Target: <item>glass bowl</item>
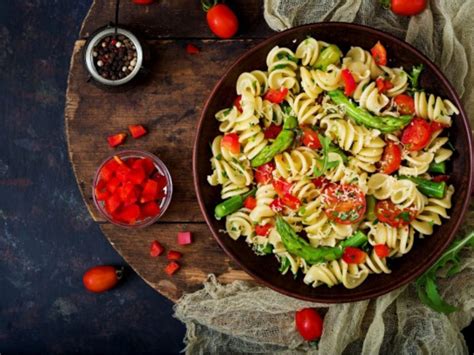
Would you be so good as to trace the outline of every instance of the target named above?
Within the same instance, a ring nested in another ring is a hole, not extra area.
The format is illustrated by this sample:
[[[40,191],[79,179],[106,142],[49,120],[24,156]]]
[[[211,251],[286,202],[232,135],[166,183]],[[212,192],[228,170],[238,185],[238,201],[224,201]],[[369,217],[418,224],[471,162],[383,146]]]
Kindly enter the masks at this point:
[[[114,153],[105,159],[98,168],[95,174],[92,187],[92,193],[94,204],[99,212],[106,220],[115,225],[125,228],[133,229],[138,228],[143,228],[156,222],[166,211],[172,199],[173,185],[171,176],[165,164],[156,156],[148,152],[137,150],[123,150]],[[138,220],[133,224],[128,224],[114,219],[106,210],[104,201],[99,201],[96,196],[96,187],[100,179],[100,173],[105,164],[114,158],[116,156],[122,160],[126,160],[130,158],[148,158],[153,162],[157,172],[164,176],[166,179],[166,186],[164,190],[166,196],[159,201],[160,212],[155,216],[151,217],[147,217],[144,219]]]

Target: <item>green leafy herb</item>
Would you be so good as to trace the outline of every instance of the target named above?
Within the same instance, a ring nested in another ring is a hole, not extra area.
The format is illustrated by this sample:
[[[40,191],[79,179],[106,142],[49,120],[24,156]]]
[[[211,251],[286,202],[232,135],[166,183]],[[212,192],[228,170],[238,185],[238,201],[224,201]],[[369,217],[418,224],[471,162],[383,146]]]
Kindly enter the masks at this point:
[[[223,113],[224,116],[228,116],[232,109],[230,108],[228,108],[224,110]]]
[[[220,152],[217,156],[216,154],[216,158],[215,156],[216,160],[220,161],[222,159],[222,155]]]
[[[408,211],[404,211],[397,215],[399,216],[396,216],[406,222],[410,222],[411,221],[410,214]]]
[[[431,268],[416,281],[416,289],[421,302],[438,312],[448,314],[457,311],[458,308],[449,304],[440,297],[436,282],[437,277],[436,272],[450,263],[451,266],[447,273],[448,277],[453,275],[459,272],[459,266],[460,262],[459,258],[459,254],[463,247],[467,246],[474,247],[474,232],[470,232],[465,238],[455,241],[438,260]]]
[[[268,243],[264,245],[262,244],[258,244],[256,245],[254,250],[257,255],[267,255],[272,253],[273,251],[273,245],[272,245]]]
[[[285,52],[281,52],[277,54],[277,59],[281,60],[286,59],[292,61],[296,63],[298,63],[298,59],[295,57]]]
[[[287,67],[287,64],[279,64],[275,66],[270,70],[272,71],[280,69],[283,69]]]
[[[321,165],[321,169],[320,169],[316,166],[314,167],[314,171],[315,177],[319,177],[323,175],[326,171],[336,167],[339,165],[339,161],[333,161],[329,162],[329,158],[330,146],[331,142],[330,138],[324,136],[318,133],[318,137],[320,142],[322,146],[323,159],[317,159],[317,160]]]
[[[420,76],[422,71],[424,68],[423,64],[420,64],[420,65],[412,67],[411,74],[408,75],[410,81],[411,87],[411,88],[415,90],[418,89],[419,79]]]
[[[285,275],[288,271],[291,265],[291,264],[288,258],[287,257],[283,257],[282,259],[281,257],[279,271],[282,275]]]

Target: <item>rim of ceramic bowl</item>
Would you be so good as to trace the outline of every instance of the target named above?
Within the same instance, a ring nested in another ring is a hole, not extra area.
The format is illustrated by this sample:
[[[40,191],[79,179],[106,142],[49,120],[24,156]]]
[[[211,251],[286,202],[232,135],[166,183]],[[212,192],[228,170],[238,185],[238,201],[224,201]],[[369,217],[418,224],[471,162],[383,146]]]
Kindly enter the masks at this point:
[[[173,191],[173,184],[171,176],[168,169],[161,159],[151,153],[140,150],[131,149],[129,150],[122,150],[112,154],[102,161],[95,173],[92,186],[92,194],[95,207],[107,221],[122,228],[131,229],[144,228],[153,224],[163,216],[171,202]],[[114,220],[103,207],[104,203],[96,199],[95,188],[100,178],[100,172],[104,165],[115,157],[115,155],[121,158],[148,158],[153,161],[158,172],[164,176],[167,180],[166,193],[165,197],[160,204],[160,213],[156,216],[145,219],[141,222],[131,225]]]

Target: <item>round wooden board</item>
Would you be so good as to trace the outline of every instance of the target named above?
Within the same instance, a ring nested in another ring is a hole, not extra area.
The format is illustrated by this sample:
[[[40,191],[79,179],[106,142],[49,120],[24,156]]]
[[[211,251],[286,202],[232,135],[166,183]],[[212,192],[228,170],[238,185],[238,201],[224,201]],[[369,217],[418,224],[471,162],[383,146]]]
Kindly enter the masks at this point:
[[[171,2],[159,1],[150,7],[136,6],[129,1],[121,4],[121,22],[138,29],[144,33],[153,58],[146,83],[138,84],[126,92],[113,92],[102,89],[88,81],[88,76],[82,62],[82,50],[86,39],[76,40],[71,60],[66,97],[65,118],[69,155],[81,193],[93,219],[99,223],[104,234],[117,251],[148,284],[174,302],[184,293],[199,289],[209,273],[214,273],[222,283],[240,280],[251,280],[250,276],[236,267],[213,239],[199,209],[193,188],[191,159],[195,128],[203,103],[213,87],[225,70],[236,58],[257,41],[270,33],[269,29],[264,25],[260,1],[243,0],[235,2],[236,10],[240,9],[248,23],[235,40],[214,40],[205,25],[204,16],[197,1],[175,0]],[[135,123],[145,124],[150,133],[142,139],[134,140],[130,137],[120,149],[142,149],[157,154],[169,168],[174,184],[174,195],[170,207],[160,222],[148,228],[130,231],[109,224],[97,213],[92,201],[92,178],[100,162],[113,152],[106,142],[106,136],[127,130],[128,125]],[[95,0],[84,22],[81,31],[81,38],[85,38],[93,31],[111,21],[115,0]],[[167,263],[166,257],[153,258],[149,256],[149,247],[152,240],[158,240],[168,249],[175,249],[183,252],[182,269],[172,277],[167,276],[163,270]],[[192,231],[194,243],[180,248],[177,243],[177,232]],[[186,54],[185,46],[191,42],[200,48],[200,53],[193,55]]]

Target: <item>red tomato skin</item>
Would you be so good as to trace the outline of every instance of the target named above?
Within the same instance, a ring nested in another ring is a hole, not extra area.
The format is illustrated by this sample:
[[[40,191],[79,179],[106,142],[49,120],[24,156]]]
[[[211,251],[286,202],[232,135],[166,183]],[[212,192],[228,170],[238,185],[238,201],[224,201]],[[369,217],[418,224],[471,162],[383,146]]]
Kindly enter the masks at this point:
[[[273,181],[272,184],[275,190],[275,191],[278,195],[281,198],[289,192],[292,186],[292,184],[286,181],[282,178],[280,178]]]
[[[256,206],[257,203],[255,197],[252,196],[248,196],[244,201],[244,207],[248,209],[253,210]]]
[[[310,128],[306,127],[304,129],[303,127],[302,143],[306,146],[313,149],[320,149],[322,146],[319,140],[319,138],[317,132]]]
[[[413,16],[418,14],[422,12],[426,8],[427,2],[426,0],[391,0],[391,9],[395,14],[403,16]]]
[[[387,53],[385,48],[381,43],[379,40],[371,50],[371,53],[377,65],[386,65],[387,63]]]
[[[353,76],[349,69],[343,69],[342,72],[342,78],[344,82],[344,85],[345,89],[344,94],[347,96],[351,96],[354,92],[357,86],[357,85]]]
[[[393,88],[393,84],[388,80],[386,80],[382,78],[377,78],[376,81],[376,83],[379,93],[384,93],[392,88]]]
[[[374,250],[378,257],[380,258],[384,258],[389,256],[390,254],[390,250],[387,245],[383,244],[376,244],[378,245],[374,245]]]
[[[207,19],[208,25],[212,32],[217,36],[221,38],[226,39],[233,37],[237,32],[239,25],[238,19],[235,14],[227,5],[223,4],[217,4],[210,9],[207,13]]]
[[[108,137],[107,139],[109,146],[113,148],[118,146],[124,143],[125,140],[127,135],[124,133],[118,133],[120,134],[113,135]]]
[[[270,224],[267,224],[263,225],[259,225],[255,226],[255,229],[256,235],[263,236],[268,236],[270,230],[273,226]]]
[[[137,139],[147,134],[147,131],[144,126],[140,125],[129,125],[129,130],[131,134],[134,139]]]
[[[385,148],[382,158],[382,166],[381,171],[385,174],[391,174],[398,170],[400,166],[401,162],[402,151],[399,145],[393,142],[389,142]]]
[[[278,126],[274,124],[272,124],[264,130],[264,137],[267,139],[275,139],[282,130],[282,126]]]
[[[234,154],[239,154],[240,152],[240,147],[239,138],[238,134],[234,133],[229,133],[225,135],[224,136],[221,141],[221,147],[228,150],[229,151]]]
[[[86,289],[90,291],[95,293],[99,293],[104,292],[112,288],[117,284],[120,279],[122,275],[122,271],[117,269],[112,266],[97,266],[87,270],[83,277],[83,283]]]
[[[270,162],[263,165],[262,165],[255,170],[255,178],[257,183],[260,184],[266,184],[270,183],[273,179],[273,175],[272,173],[274,169],[275,171],[275,167],[274,163]]]
[[[366,208],[366,201],[364,193],[355,185],[351,184],[345,184],[341,185],[332,183],[334,184],[328,184],[323,191],[325,204],[324,210],[329,219],[340,224],[353,224],[359,222],[364,216]],[[353,213],[358,213],[357,218],[351,218],[356,217]],[[347,215],[344,218],[343,215]]]
[[[295,321],[296,327],[298,331],[303,338],[308,341],[313,341],[320,338],[322,334],[323,330],[323,321],[320,315],[315,309],[311,308],[306,308],[300,310],[295,313]]]
[[[346,247],[343,254],[342,258],[346,263],[351,264],[360,264],[366,261],[366,253],[360,249],[359,248],[351,247]]]
[[[431,128],[429,123],[425,120],[421,118],[414,118],[407,127],[406,126],[402,133],[401,141],[409,151],[418,151],[422,149],[427,146],[430,140],[431,136]]]
[[[285,193],[281,198],[282,203],[286,206],[293,210],[297,209],[301,206],[301,202],[298,198],[294,196],[289,193]]]
[[[277,198],[273,200],[269,206],[272,210],[276,213],[282,212],[284,207],[283,204],[282,200],[279,198]]]
[[[279,104],[283,102],[288,93],[288,89],[286,87],[282,87],[278,90],[274,89],[270,89],[265,93],[264,98],[266,100],[276,104]]]
[[[397,107],[399,112],[404,115],[410,115],[414,113],[415,111],[415,107],[414,100],[411,96],[403,94],[399,94],[401,95],[397,95],[394,99],[395,104]]]
[[[407,225],[413,220],[415,216],[410,210],[406,209],[407,210],[402,210],[395,205],[389,200],[383,200],[377,202],[375,209],[375,213],[379,221],[387,224],[391,226],[396,228]],[[406,221],[399,217],[402,212],[408,212],[409,216],[409,221]]]

